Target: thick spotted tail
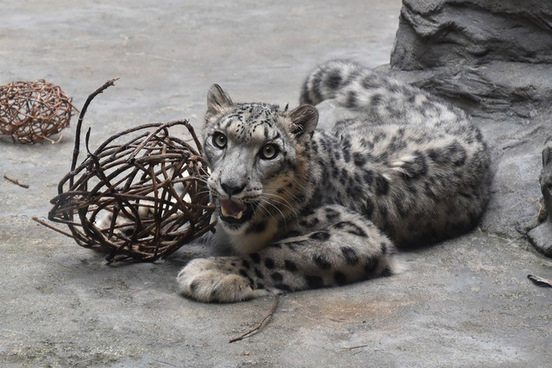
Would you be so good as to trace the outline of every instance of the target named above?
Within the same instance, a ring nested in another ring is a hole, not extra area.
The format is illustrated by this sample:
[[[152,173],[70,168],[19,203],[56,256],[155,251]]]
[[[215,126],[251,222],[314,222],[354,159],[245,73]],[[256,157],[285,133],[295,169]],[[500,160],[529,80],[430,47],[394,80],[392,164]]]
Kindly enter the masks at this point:
[[[363,112],[369,119],[371,124],[424,125],[432,129],[441,127],[445,125],[456,125],[460,131],[471,125],[463,111],[418,88],[370,69],[350,60],[332,60],[315,68],[307,77],[302,88],[300,98],[301,103],[316,105],[325,100],[332,99],[340,106],[359,112]]]
[[[340,90],[354,81],[358,79],[364,74],[371,74],[369,70],[357,63],[347,60],[332,60],[315,68],[307,77],[302,88],[300,98],[300,103],[307,104],[316,105],[325,100],[336,98]]]

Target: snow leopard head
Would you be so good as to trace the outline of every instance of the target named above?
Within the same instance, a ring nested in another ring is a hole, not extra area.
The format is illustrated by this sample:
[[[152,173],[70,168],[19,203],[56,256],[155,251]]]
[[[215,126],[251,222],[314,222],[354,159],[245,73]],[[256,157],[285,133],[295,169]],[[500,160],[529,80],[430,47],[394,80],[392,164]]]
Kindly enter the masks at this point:
[[[262,103],[234,103],[226,92],[218,85],[213,85],[209,90],[207,102],[208,108],[205,118],[204,141],[204,153],[211,169],[208,185],[218,208],[219,223],[226,232],[235,235],[261,233],[266,232],[272,218],[279,221],[294,214],[304,198],[303,192],[307,183],[308,155],[307,147],[318,120],[318,113],[315,107],[308,105],[302,105],[290,111],[286,108],[282,110],[278,106]]]

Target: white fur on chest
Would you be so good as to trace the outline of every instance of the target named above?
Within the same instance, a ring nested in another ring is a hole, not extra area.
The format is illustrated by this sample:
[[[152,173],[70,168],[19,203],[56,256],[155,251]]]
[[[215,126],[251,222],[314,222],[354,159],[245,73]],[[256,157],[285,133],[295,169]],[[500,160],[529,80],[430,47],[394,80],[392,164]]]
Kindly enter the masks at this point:
[[[238,254],[249,254],[257,252],[267,246],[276,238],[278,230],[277,219],[269,219],[264,232],[246,233],[241,232],[234,234],[226,229],[219,223],[216,227],[216,233],[217,243],[228,245]]]

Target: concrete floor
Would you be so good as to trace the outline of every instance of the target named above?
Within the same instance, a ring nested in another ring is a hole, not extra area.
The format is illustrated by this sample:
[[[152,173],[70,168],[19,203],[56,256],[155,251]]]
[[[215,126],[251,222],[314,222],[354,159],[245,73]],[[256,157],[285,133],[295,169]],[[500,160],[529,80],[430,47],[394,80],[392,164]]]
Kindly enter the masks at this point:
[[[74,241],[32,222],[32,215],[45,219],[60,178],[69,171],[76,118],[59,144],[18,145],[5,138],[0,141],[0,171],[30,185],[27,190],[0,178],[0,365],[4,367],[365,367],[549,367],[552,360],[552,290],[536,287],[525,278],[529,273],[552,278],[552,261],[534,252],[516,229],[533,221],[538,210],[538,178],[543,127],[550,127],[544,116],[528,121],[511,119],[505,122],[478,119],[494,150],[496,176],[493,200],[479,230],[428,249],[402,254],[410,270],[397,276],[338,288],[297,293],[283,297],[273,318],[255,336],[230,344],[228,340],[255,325],[270,309],[274,300],[269,297],[238,304],[208,306],[185,299],[176,294],[175,274],[192,257],[209,253],[208,246],[187,246],[165,261],[154,264],[128,264],[106,265],[103,256],[75,245]],[[61,86],[79,108],[91,92],[113,76],[122,78],[92,103],[84,124],[92,129],[91,145],[98,144],[115,133],[141,123],[189,118],[197,127],[205,107],[205,94],[211,83],[219,83],[239,101],[252,99],[294,105],[303,76],[317,63],[333,57],[352,57],[372,67],[388,63],[398,20],[400,1],[286,1],[196,1],[150,2],[142,0],[81,2],[21,0],[2,3],[0,34],[0,85],[17,80],[45,79]]]

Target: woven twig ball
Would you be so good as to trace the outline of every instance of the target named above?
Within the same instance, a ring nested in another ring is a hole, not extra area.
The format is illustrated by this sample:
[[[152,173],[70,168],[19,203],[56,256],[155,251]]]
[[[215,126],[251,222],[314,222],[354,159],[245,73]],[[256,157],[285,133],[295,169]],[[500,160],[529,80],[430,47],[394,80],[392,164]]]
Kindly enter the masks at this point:
[[[172,253],[182,246],[213,228],[211,217],[214,207],[210,205],[206,179],[208,175],[207,166],[201,155],[201,146],[192,128],[187,121],[177,121],[171,123],[142,125],[113,136],[103,143],[94,153],[90,153],[80,166],[65,176],[59,183],[57,196],[51,201],[54,205],[49,214],[50,220],[66,224],[77,243],[83,247],[108,251],[107,261],[132,258],[144,261],[152,261]],[[181,139],[169,134],[169,129],[178,125],[187,127],[193,138],[196,148]]]
[[[58,133],[70,124],[72,110],[71,99],[57,86],[44,80],[33,82],[24,81],[14,82],[0,86],[0,134],[12,137],[13,141],[21,143],[34,143],[44,140],[51,140],[47,138]]]

